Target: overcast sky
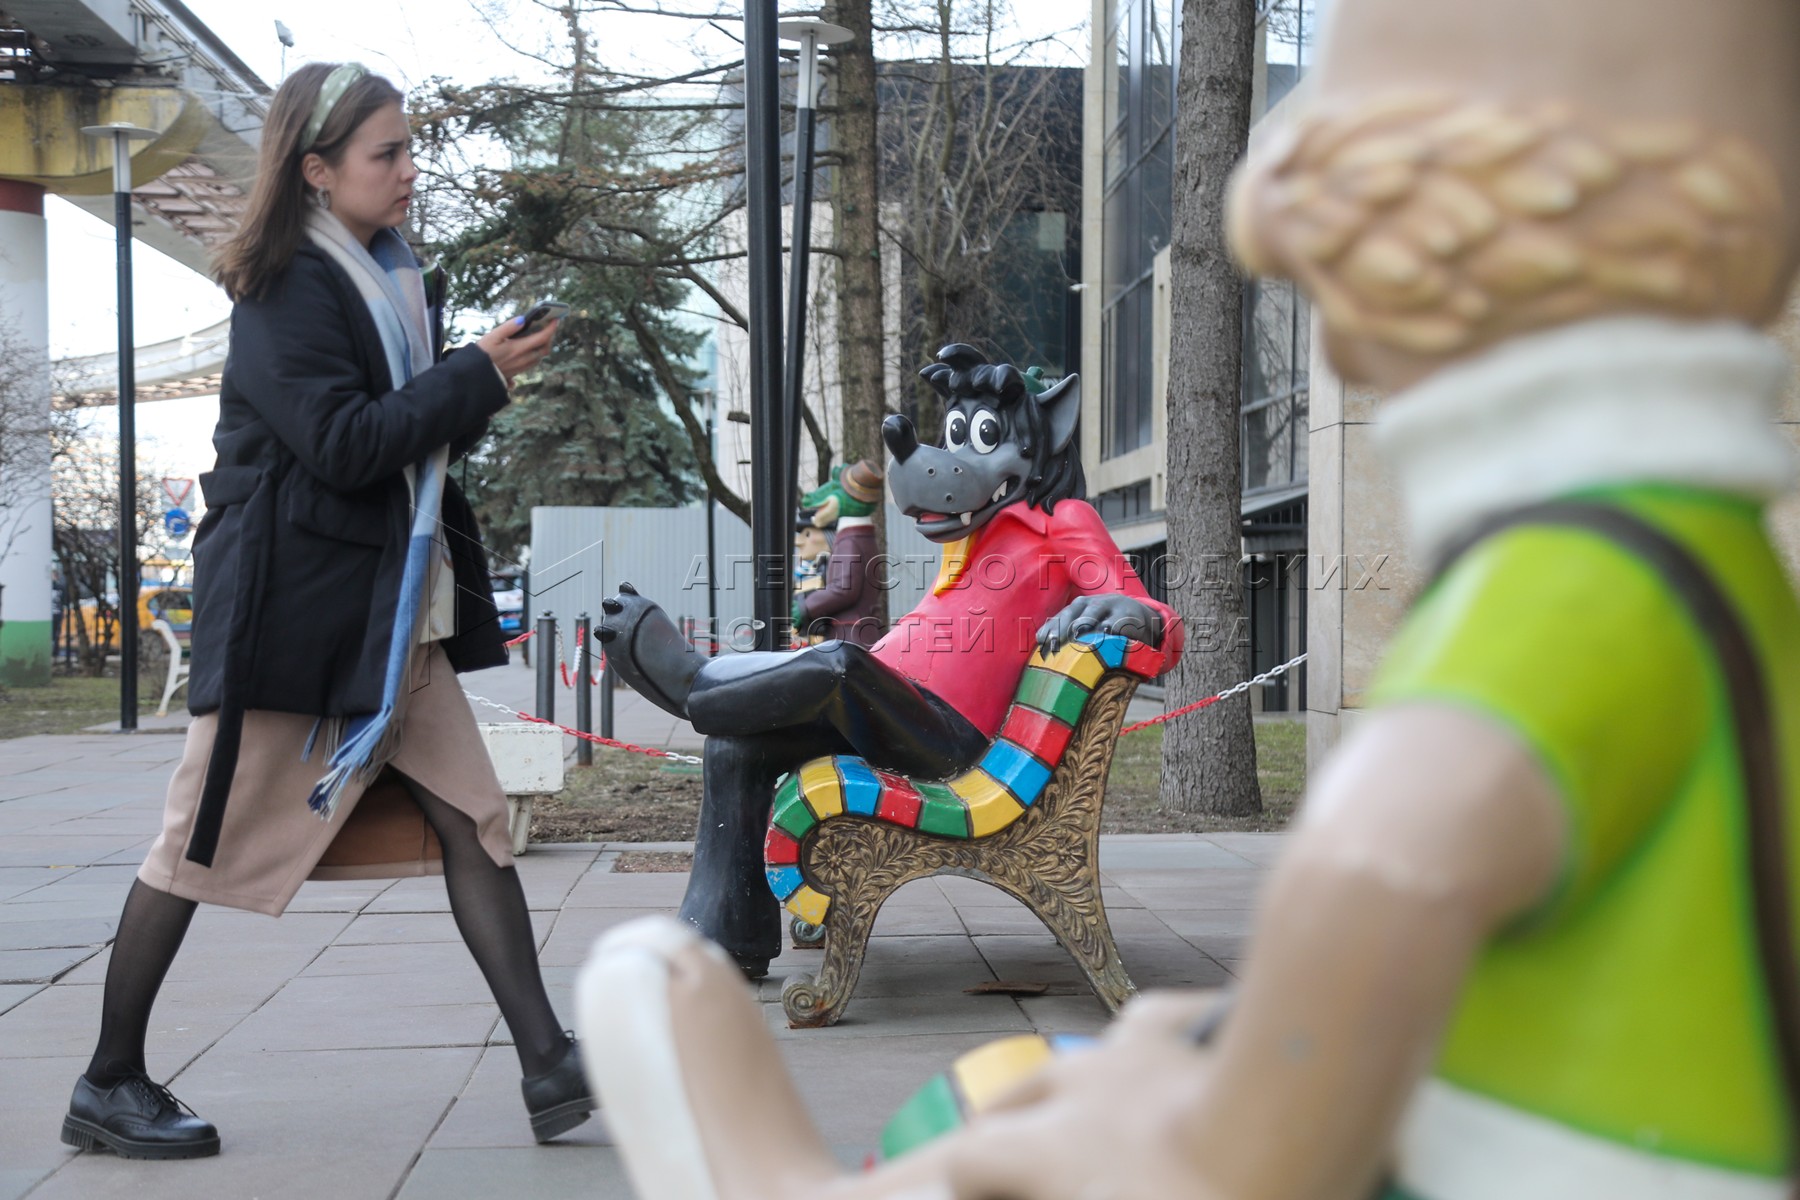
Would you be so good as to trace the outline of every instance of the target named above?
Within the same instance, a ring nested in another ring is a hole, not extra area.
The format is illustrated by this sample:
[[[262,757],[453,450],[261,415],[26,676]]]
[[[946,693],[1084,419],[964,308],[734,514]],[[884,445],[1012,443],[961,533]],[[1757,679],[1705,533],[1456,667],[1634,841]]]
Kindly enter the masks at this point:
[[[360,60],[407,91],[435,75],[470,83],[498,77],[533,78],[546,70],[529,55],[550,52],[560,41],[560,20],[535,0],[185,0],[188,7],[273,87],[281,81],[284,63],[274,21],[284,22],[296,42],[284,61],[288,72],[309,61]],[[113,234],[111,226],[51,196],[46,203],[51,270],[50,337],[52,358],[111,351],[116,334]],[[703,55],[716,60],[730,53],[742,23],[715,28],[702,23],[613,13],[588,21],[608,68],[624,72],[665,75],[689,67]],[[173,338],[216,323],[229,313],[229,304],[211,282],[138,242],[134,247],[135,331],[140,345]],[[210,429],[216,418],[216,398],[139,405],[138,425],[147,457],[180,474],[196,474],[211,467]],[[1045,31],[1079,28],[1088,13],[1088,0],[1019,0],[1022,22]],[[1087,48],[1067,39],[1043,50],[1042,61],[1079,66]],[[116,428],[114,410],[95,410],[100,429]]]

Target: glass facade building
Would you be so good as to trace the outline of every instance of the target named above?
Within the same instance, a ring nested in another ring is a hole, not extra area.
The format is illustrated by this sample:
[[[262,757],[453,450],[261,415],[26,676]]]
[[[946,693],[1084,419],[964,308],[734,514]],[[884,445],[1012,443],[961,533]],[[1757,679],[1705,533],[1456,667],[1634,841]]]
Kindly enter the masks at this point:
[[[1159,594],[1164,573],[1150,565],[1167,556],[1162,510],[1165,455],[1160,446],[1168,361],[1168,270],[1174,187],[1176,90],[1181,36],[1179,0],[1094,0],[1093,26],[1098,32],[1090,68],[1087,170],[1100,178],[1087,186],[1087,237],[1099,245],[1098,261],[1089,258],[1084,283],[1099,294],[1088,301],[1090,377],[1097,380],[1099,396],[1084,418],[1099,428],[1085,442],[1094,503],[1127,551],[1147,568],[1146,585]],[[1305,301],[1285,282],[1245,284],[1240,406],[1246,602],[1253,663],[1261,671],[1304,648],[1307,456],[1311,314]],[[1303,78],[1310,60],[1318,0],[1261,0],[1259,9],[1252,120],[1280,119],[1279,108]],[[1262,698],[1265,708],[1302,708],[1301,683],[1266,687]]]
[[[1112,0],[1108,23],[1109,107],[1104,152],[1104,261],[1101,335],[1103,390],[1101,456],[1106,459],[1148,445],[1154,437],[1152,384],[1154,279],[1157,257],[1169,244],[1173,193],[1174,86],[1179,40],[1179,4],[1174,0]]]

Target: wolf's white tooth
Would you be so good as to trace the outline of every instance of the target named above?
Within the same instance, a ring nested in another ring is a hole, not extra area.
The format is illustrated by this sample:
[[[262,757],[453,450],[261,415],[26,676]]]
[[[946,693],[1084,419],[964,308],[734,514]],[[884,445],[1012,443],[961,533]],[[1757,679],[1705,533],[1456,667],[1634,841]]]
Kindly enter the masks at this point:
[[[1008,488],[1008,481],[1003,480],[998,487],[991,498],[991,503],[998,503],[1006,495]]]
[[[972,521],[972,512],[966,511],[960,514],[961,523],[965,527],[969,526]]]

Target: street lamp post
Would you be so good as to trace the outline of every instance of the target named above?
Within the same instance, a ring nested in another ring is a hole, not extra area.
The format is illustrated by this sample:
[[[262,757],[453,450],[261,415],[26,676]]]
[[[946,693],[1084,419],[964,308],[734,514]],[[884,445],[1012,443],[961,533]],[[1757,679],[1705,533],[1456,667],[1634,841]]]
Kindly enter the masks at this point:
[[[121,123],[84,127],[82,133],[92,137],[109,139],[112,147],[117,271],[120,474],[118,528],[119,557],[118,576],[121,665],[120,730],[127,733],[137,730],[138,593],[140,572],[136,546],[135,377],[131,258],[132,235],[130,141],[137,139],[156,139],[161,132]]]
[[[745,0],[745,140],[747,220],[750,414],[752,439],[752,499],[753,605],[756,650],[779,649],[777,636],[788,616],[792,517],[784,478],[788,442],[781,399],[782,372],[779,189],[779,119],[775,0]]]
[[[720,634],[717,607],[716,511],[717,503],[709,486],[705,493],[706,519],[707,591],[708,595],[707,656],[716,656]],[[706,403],[706,422],[705,431],[708,450],[716,463],[718,447],[715,432],[715,421],[717,406],[717,393],[713,388],[702,392]]]
[[[818,75],[818,46],[839,44],[853,38],[851,30],[815,19],[782,22],[778,29],[783,40],[799,41],[793,193],[792,245],[790,259],[787,336],[783,378],[785,419],[788,423],[787,457],[782,473],[785,496],[784,509],[791,514],[797,505],[806,304],[808,289]]]

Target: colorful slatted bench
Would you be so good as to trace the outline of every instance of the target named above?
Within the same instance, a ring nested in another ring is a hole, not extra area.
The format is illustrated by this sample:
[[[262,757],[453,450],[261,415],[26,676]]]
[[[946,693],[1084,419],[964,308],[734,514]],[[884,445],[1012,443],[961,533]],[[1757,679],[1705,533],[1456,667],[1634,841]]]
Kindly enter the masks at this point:
[[[789,1024],[797,1027],[834,1025],[854,990],[875,916],[889,895],[907,881],[938,874],[955,874],[988,882],[1024,902],[1074,957],[1102,1002],[1114,1010],[1132,993],[1101,902],[1096,846],[1107,772],[1126,708],[1138,684],[1164,671],[1168,658],[1156,648],[1115,635],[1088,634],[1047,657],[1038,653],[1023,673],[1005,722],[978,765],[942,782],[906,778],[845,755],[813,759],[779,784],[765,844],[766,874],[775,894],[793,915],[796,942],[823,944],[824,962],[817,974],[795,976],[782,991]]]

